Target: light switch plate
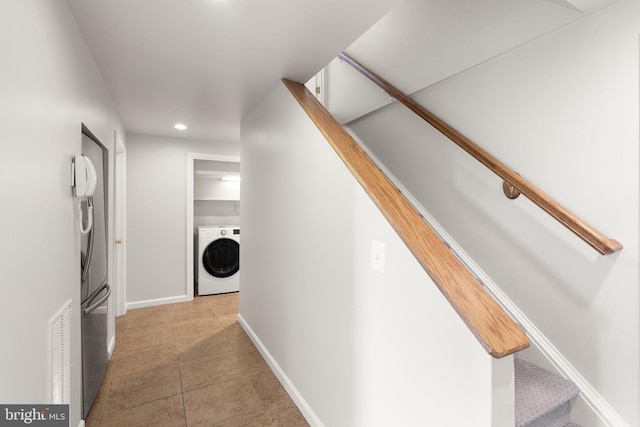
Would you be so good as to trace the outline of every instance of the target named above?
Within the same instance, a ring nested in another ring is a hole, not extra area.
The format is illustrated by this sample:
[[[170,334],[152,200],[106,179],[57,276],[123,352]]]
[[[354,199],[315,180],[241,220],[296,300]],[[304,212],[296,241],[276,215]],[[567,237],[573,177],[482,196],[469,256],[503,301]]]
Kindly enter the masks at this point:
[[[383,273],[385,272],[385,266],[386,246],[384,242],[376,241],[372,241],[371,260],[371,268],[375,271]]]

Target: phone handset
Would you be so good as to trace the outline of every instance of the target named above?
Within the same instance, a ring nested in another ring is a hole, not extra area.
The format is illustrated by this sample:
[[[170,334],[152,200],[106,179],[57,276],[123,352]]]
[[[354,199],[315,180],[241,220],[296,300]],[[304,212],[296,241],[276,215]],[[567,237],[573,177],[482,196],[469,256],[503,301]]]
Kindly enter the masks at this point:
[[[79,223],[79,229],[82,234],[87,234],[91,229],[93,225],[93,195],[95,191],[97,182],[97,175],[95,167],[89,158],[83,155],[74,157],[72,164],[72,184],[74,197],[78,199]],[[87,226],[85,230],[82,224],[82,210],[81,208],[82,200],[87,200],[88,213]]]

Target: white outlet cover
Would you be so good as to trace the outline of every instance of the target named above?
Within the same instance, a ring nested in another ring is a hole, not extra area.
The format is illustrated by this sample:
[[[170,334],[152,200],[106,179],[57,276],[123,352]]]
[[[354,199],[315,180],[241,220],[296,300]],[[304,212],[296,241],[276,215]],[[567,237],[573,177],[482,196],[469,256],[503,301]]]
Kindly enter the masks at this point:
[[[371,256],[371,268],[375,271],[383,273],[385,272],[385,267],[386,245],[384,242],[376,241],[372,241]]]

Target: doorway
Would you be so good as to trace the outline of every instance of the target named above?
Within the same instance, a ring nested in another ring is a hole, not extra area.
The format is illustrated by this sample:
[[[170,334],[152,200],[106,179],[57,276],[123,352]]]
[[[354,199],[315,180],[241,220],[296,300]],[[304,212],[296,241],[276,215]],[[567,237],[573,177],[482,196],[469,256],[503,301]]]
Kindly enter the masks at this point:
[[[223,203],[226,209],[233,205],[238,217],[240,205],[239,182],[234,186],[227,180],[234,176],[239,177],[240,157],[197,153],[187,153],[187,191],[186,204],[187,208],[186,235],[186,259],[187,269],[186,290],[187,300],[194,300],[194,275],[196,260],[196,254],[194,245],[196,226],[203,225],[200,218],[206,218],[211,212],[212,206],[220,207]],[[199,183],[210,181],[211,185],[205,186],[199,185]],[[203,212],[205,215],[195,215]],[[234,187],[238,188],[238,191],[234,191]]]

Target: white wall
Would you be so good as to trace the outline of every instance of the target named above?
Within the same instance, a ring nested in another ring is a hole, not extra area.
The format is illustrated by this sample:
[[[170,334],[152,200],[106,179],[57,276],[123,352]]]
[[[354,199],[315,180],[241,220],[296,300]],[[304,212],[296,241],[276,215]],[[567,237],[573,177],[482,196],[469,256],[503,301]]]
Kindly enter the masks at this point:
[[[48,321],[71,298],[73,306],[70,426],[78,425],[81,417],[81,391],[79,234],[76,230],[74,214],[76,205],[71,193],[70,180],[71,157],[80,153],[81,123],[85,123],[98,139],[111,150],[109,154],[112,161],[114,131],[123,132],[121,124],[91,56],[64,1],[8,0],[0,3],[0,94],[0,127],[2,152],[0,156],[0,230],[3,237],[0,246],[0,335],[3,339],[0,360],[0,403],[50,403],[48,392]],[[111,207],[113,198],[111,185],[109,197]],[[108,170],[113,180],[113,163]]]
[[[312,425],[339,427],[404,425],[473,426],[508,425],[501,416],[513,421],[512,405],[507,402],[507,413],[491,413],[491,394],[494,362],[513,374],[511,357],[495,362],[488,356],[315,127],[283,85],[279,85],[242,123],[242,201],[241,225],[243,229],[240,315],[281,375],[288,381]],[[382,273],[370,269],[372,239],[386,243],[386,272]],[[506,388],[514,386],[507,377]]]
[[[631,425],[638,425],[640,345],[639,243],[638,124],[640,3],[625,0],[513,51],[432,86],[416,95],[416,99],[604,234],[621,242],[625,249],[613,255],[601,256],[523,197],[513,202],[503,197],[498,178],[403,107],[395,105],[350,124],[352,129],[523,311],[600,394]],[[592,426],[597,422],[578,408],[576,419]]]
[[[133,134],[128,135],[127,156],[127,305],[168,302],[187,295],[186,223],[187,157],[188,152],[237,156],[240,150],[239,144],[188,139]]]
[[[583,16],[580,12],[572,8],[559,6],[545,0],[484,0],[480,1],[460,0],[403,0],[389,13],[345,50],[383,78],[393,78],[393,84],[406,93],[411,94],[505,52]],[[334,61],[328,68],[327,78],[328,82],[327,92],[328,104],[332,114],[343,124],[391,102],[390,97],[380,90],[375,90],[373,83],[365,79],[347,64]]]

